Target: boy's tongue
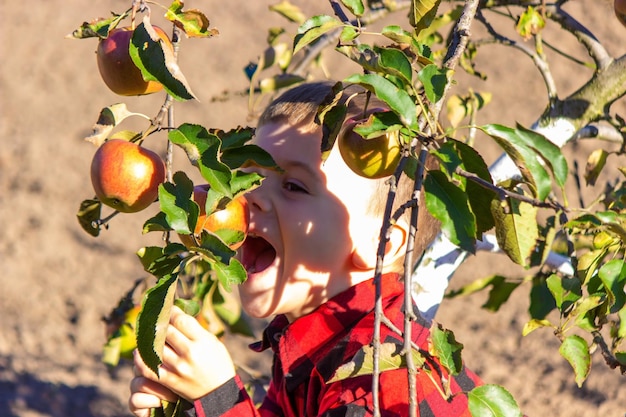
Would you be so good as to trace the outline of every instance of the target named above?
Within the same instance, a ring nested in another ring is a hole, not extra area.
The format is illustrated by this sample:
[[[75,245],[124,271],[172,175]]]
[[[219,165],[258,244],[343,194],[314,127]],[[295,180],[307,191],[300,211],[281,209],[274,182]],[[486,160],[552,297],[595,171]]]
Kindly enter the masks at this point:
[[[243,257],[242,262],[244,266],[249,273],[254,273],[262,271],[269,267],[274,262],[276,255],[275,249],[264,239],[256,237],[248,237],[244,245]]]

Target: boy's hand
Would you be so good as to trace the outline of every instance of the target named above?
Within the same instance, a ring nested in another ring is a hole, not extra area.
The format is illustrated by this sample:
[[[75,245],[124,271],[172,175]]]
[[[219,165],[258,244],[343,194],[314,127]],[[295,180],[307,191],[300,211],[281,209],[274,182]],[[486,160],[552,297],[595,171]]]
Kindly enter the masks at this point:
[[[160,384],[152,381],[142,376],[136,376],[131,382],[131,395],[128,402],[129,410],[137,417],[149,417],[151,409],[162,407],[162,400],[173,402],[178,401],[178,396],[171,391]]]
[[[214,390],[235,376],[235,369],[231,358],[225,346],[212,334],[205,329],[192,317],[186,314],[177,307],[173,307],[169,324],[166,334],[166,340],[158,376],[146,366],[139,355],[135,354],[135,368],[138,375],[161,385],[191,402]]]

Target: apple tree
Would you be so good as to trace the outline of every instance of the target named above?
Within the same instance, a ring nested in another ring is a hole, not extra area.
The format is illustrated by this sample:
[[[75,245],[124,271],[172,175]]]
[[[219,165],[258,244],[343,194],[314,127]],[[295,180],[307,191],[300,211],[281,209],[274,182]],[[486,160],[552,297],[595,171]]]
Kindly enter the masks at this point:
[[[626,263],[624,259],[626,236],[626,170],[608,163],[624,152],[625,120],[611,109],[626,92],[626,56],[612,57],[590,30],[564,10],[569,0],[548,1],[508,0],[329,0],[327,13],[309,16],[286,0],[270,8],[285,18],[285,28],[270,28],[267,48],[247,69],[250,96],[270,96],[312,77],[311,68],[326,59],[344,60],[359,69],[339,82],[317,114],[324,128],[323,152],[335,146],[347,109],[337,100],[345,85],[357,84],[387,103],[388,112],[373,111],[366,121],[351,125],[352,132],[380,151],[398,153],[390,178],[386,216],[380,236],[379,272],[389,225],[401,212],[392,212],[395,184],[405,175],[414,180],[415,196],[402,204],[400,210],[411,210],[416,220],[422,189],[427,210],[441,223],[441,235],[420,259],[413,259],[413,247],[408,247],[404,281],[408,300],[412,297],[424,314],[431,319],[457,267],[470,254],[478,254],[483,247],[497,248],[529,272],[523,277],[492,275],[446,295],[450,297],[489,289],[487,308],[497,311],[513,293],[525,291],[530,300],[529,318],[521,332],[538,336],[542,327],[561,340],[559,353],[571,364],[575,380],[580,386],[589,375],[592,352],[597,349],[609,367],[626,372],[626,293]],[[252,126],[225,131],[186,123],[175,125],[171,110],[175,102],[196,97],[177,62],[179,36],[209,38],[216,33],[203,11],[187,10],[179,0],[166,7],[138,0],[122,13],[82,24],[71,36],[97,39],[102,79],[112,79],[120,67],[104,56],[106,43],[117,36],[128,39],[118,54],[132,61],[123,71],[140,70],[138,84],[157,83],[138,91],[148,94],[162,86],[167,96],[154,118],[134,113],[121,103],[103,108],[89,140],[99,147],[112,140],[126,141],[142,147],[165,132],[168,145],[165,177],[156,188],[160,213],[144,222],[144,232],[164,233],[164,245],[145,247],[137,251],[143,267],[155,278],[143,292],[136,337],[138,349],[145,362],[157,372],[164,341],[163,327],[175,302],[191,314],[205,318],[212,331],[247,331],[237,302],[232,298],[231,287],[247,279],[234,249],[245,237],[245,229],[229,226],[221,233],[196,227],[198,218],[226,210],[234,201],[261,183],[262,177],[241,169],[252,164],[274,168],[271,157],[249,142],[255,132]],[[475,59],[485,44],[513,48],[532,61],[546,87],[545,110],[531,126],[478,123],[480,111],[495,93],[450,94],[460,71],[483,78]],[[432,352],[417,352],[407,340],[403,357],[394,357],[376,337],[380,326],[385,326],[384,311],[378,311],[371,350],[334,377],[344,379],[355,372],[371,374],[375,393],[382,366],[405,366],[415,373],[425,355],[436,355],[451,372],[459,371],[461,348],[450,331],[433,326]],[[598,195],[589,206],[577,207],[567,188],[571,169],[562,149],[582,139],[616,143],[610,151],[601,146],[588,156],[584,182],[598,187]],[[94,236],[110,225],[127,195],[98,195],[82,202],[77,218],[85,230]],[[521,416],[515,401],[502,386],[486,385],[469,392],[472,415]],[[592,75],[570,96],[559,97],[550,63],[551,52],[592,69]],[[171,172],[171,146],[179,146],[206,183],[206,198],[198,204],[190,177],[183,171]],[[579,62],[544,36],[547,27],[574,38],[588,55],[588,62]],[[490,167],[474,145],[478,135],[488,138],[502,151],[502,157]],[[161,6],[172,25],[171,42],[151,24],[150,14]],[[138,132],[118,129],[129,117],[146,119],[146,128]],[[107,361],[116,364],[120,341],[119,331],[109,339]],[[113,311],[129,311],[137,284]],[[365,164],[348,151],[343,155],[356,171]],[[495,17],[510,20],[508,33],[492,23]],[[440,162],[437,168],[425,168],[425,159],[430,153]],[[615,1],[616,16],[623,22],[624,1]],[[612,169],[610,183],[597,184],[601,173]],[[469,29],[480,24],[487,36],[475,37]],[[415,398],[410,398],[409,415],[417,415]],[[382,19],[386,22],[379,30],[369,28]],[[410,316],[405,329],[396,329],[400,335],[408,333]],[[127,193],[142,188],[128,185]],[[420,233],[414,221],[411,234]],[[424,293],[434,282],[437,290]],[[103,207],[114,211],[103,217]],[[135,87],[122,89],[137,95]]]

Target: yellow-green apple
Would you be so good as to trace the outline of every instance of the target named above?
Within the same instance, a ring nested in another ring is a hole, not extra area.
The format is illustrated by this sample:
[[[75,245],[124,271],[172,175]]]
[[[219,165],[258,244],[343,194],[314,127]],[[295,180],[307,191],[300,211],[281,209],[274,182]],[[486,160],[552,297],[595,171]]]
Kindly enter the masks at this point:
[[[371,179],[387,177],[394,174],[396,168],[401,157],[401,147],[399,139],[399,132],[395,131],[374,138],[366,139],[353,130],[357,125],[365,120],[348,119],[344,123],[338,137],[338,146],[343,159],[348,167],[358,175]]]

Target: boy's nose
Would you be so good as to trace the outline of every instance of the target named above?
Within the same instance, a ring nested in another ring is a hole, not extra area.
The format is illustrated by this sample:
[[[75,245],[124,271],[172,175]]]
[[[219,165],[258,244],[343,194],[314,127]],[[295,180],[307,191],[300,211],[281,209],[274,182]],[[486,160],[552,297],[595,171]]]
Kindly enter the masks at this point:
[[[251,216],[255,211],[260,212],[265,212],[270,210],[271,204],[267,192],[267,188],[262,185],[257,188],[253,190],[246,193],[246,197],[250,206]]]

